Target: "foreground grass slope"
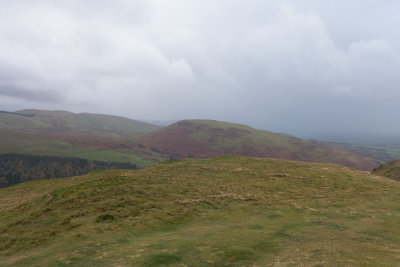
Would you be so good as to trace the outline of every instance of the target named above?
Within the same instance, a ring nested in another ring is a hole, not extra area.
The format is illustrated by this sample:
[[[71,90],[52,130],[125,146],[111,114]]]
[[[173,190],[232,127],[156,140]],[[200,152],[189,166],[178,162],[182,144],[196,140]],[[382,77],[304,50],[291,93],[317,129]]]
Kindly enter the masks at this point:
[[[254,129],[248,126],[223,122],[203,120],[193,120],[189,121],[181,121],[170,126],[134,138],[136,142],[152,148],[153,150],[166,155],[177,158],[188,157],[205,157],[221,155],[230,155],[274,158],[314,162],[335,163],[362,170],[372,170],[377,164],[373,161],[360,155],[339,148],[331,147],[325,145],[283,135],[277,134],[271,132]]]
[[[35,181],[0,190],[0,266],[246,266],[344,266],[348,265],[395,266],[400,264],[400,219],[399,196],[400,184],[396,181],[334,165],[266,159],[231,157],[219,157],[207,159],[191,159],[165,162],[139,171],[103,171],[76,178]]]
[[[400,181],[400,159],[382,165],[377,168],[373,171],[374,174],[383,176],[396,180]]]

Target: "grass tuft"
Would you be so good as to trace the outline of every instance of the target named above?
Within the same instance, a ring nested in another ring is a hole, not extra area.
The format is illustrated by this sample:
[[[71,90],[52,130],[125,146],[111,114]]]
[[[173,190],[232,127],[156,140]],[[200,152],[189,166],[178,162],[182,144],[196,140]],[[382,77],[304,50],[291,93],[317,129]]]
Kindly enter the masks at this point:
[[[115,221],[114,220],[114,216],[109,214],[105,214],[98,216],[96,219],[96,223],[105,222]]]
[[[178,255],[174,254],[163,253],[161,254],[150,255],[146,264],[148,266],[157,266],[168,265],[179,262],[182,260],[182,257]]]

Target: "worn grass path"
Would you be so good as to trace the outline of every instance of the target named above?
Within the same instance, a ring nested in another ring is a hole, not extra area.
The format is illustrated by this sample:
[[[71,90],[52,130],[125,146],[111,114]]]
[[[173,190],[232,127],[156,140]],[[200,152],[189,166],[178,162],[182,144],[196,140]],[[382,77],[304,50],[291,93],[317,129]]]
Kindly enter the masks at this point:
[[[38,181],[0,190],[0,266],[6,266],[358,266],[396,266],[400,264],[400,184],[396,181],[335,165],[235,157],[218,157],[213,159],[169,161],[138,171],[105,171],[74,178]]]

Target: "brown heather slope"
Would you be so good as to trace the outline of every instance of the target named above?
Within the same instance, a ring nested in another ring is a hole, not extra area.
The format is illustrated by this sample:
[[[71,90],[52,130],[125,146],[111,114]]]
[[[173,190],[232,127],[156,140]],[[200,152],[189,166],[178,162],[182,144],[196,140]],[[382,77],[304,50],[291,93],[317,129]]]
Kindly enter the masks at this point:
[[[187,157],[202,158],[220,155],[232,155],[254,157],[283,159],[312,162],[333,163],[339,164],[361,170],[366,170],[370,171],[376,167],[376,163],[369,159],[360,155],[338,148],[328,146],[300,139],[255,129],[244,125],[223,122],[202,120],[188,120],[178,122],[167,127],[134,138],[135,142],[142,146],[151,148],[152,150],[172,158],[182,158]]]

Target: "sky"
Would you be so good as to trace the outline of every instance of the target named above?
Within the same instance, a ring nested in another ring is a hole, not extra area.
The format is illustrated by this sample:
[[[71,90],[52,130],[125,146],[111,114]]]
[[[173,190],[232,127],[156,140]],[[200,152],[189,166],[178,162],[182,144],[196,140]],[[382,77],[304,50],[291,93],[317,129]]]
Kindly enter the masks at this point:
[[[112,114],[137,119],[156,120],[211,119],[241,123],[262,129],[302,136],[310,136],[320,133],[351,133],[400,134],[398,119],[400,112],[400,1],[394,0],[148,0],[70,0],[66,1],[46,0],[1,0],[0,5],[0,110],[12,111],[29,108]]]

